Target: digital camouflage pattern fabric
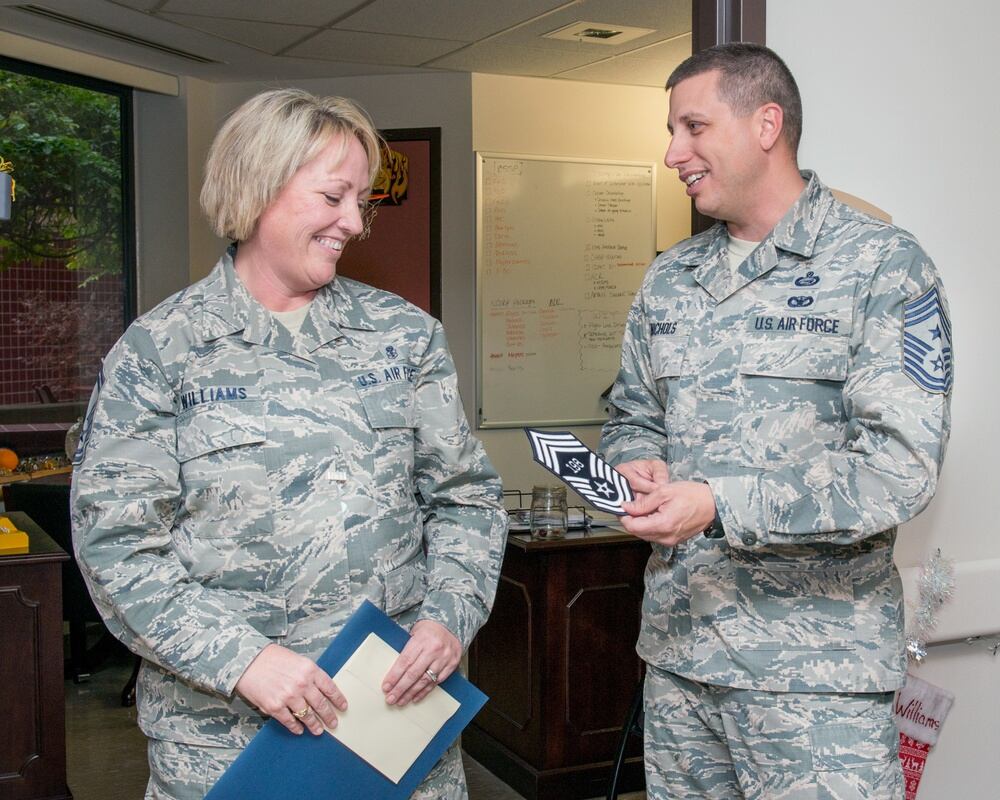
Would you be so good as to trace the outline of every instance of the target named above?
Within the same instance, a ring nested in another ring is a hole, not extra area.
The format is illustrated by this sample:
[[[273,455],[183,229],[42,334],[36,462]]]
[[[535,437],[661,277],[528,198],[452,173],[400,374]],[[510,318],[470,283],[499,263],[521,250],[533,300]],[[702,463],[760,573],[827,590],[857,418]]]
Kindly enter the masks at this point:
[[[231,250],[207,277],[136,320],[105,360],[77,455],[72,500],[75,550],[84,575],[109,629],[146,660],[139,679],[139,724],[151,739],[220,748],[243,748],[264,720],[236,695],[233,687],[255,656],[272,641],[315,659],[360,602],[367,598],[406,627],[421,618],[441,622],[467,646],[488,615],[496,590],[506,530],[499,479],[467,424],[459,399],[455,370],[440,323],[394,295],[340,278],[318,292],[298,335],[293,335],[252,299],[234,273]]]
[[[673,549],[655,545],[647,569],[639,654],[649,663],[702,683],[771,691],[882,692],[900,687],[904,675],[902,589],[891,555],[897,526],[919,513],[934,495],[950,429],[951,347],[937,368],[930,359],[921,365],[938,373],[935,382],[915,380],[905,362],[904,335],[908,303],[934,290],[936,312],[947,330],[947,306],[935,267],[911,235],[837,202],[813,173],[804,172],[808,185],[798,201],[733,275],[726,264],[727,231],[721,224],[662,253],[651,266],[628,317],[620,372],[611,394],[611,414],[602,435],[602,451],[612,464],[643,458],[663,458],[675,480],[706,480],[712,488],[725,534],[717,539],[699,536]]]
[[[892,711],[893,693],[845,694],[809,693],[777,693],[700,684],[650,666],[644,688],[645,698],[644,738],[648,797],[652,800],[732,800],[739,797],[748,800],[854,800],[902,800],[903,776],[898,756],[899,738]]]

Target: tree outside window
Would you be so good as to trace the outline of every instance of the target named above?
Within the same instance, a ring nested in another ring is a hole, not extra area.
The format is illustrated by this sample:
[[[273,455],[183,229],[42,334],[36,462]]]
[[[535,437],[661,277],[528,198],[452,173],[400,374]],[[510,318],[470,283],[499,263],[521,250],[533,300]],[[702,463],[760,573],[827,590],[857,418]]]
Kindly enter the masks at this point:
[[[125,88],[100,89],[0,67],[0,155],[12,163],[17,192],[10,220],[0,223],[0,406],[40,403],[81,403],[87,400],[104,354],[122,332],[130,312],[131,257],[126,208],[128,182],[126,163],[129,97]]]

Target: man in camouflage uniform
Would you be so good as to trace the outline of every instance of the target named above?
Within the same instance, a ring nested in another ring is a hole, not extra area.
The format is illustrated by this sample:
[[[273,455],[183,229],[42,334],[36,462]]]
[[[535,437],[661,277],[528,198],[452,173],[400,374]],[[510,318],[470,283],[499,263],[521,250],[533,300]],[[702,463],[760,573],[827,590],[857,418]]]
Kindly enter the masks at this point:
[[[648,791],[650,798],[903,798],[891,695],[904,681],[902,591],[891,557],[897,526],[921,512],[934,494],[950,428],[951,348],[946,306],[936,269],[911,235],[839,203],[813,173],[799,171],[796,158],[802,110],[794,79],[778,56],[758,45],[725,45],[691,56],[669,78],[671,142],[664,162],[678,171],[699,211],[722,222],[665,252],[653,262],[630,312],[602,450],[640,493],[623,522],[628,530],[652,542],[637,651],[646,662],[645,739]]]
[[[263,724],[262,714],[235,693],[236,683],[252,661],[272,642],[315,660],[361,601],[368,599],[407,628],[421,620],[438,621],[466,647],[487,616],[495,593],[506,530],[499,481],[463,415],[453,365],[440,323],[394,295],[340,278],[319,290],[296,336],[252,298],[235,273],[231,249],[207,278],[165,302],[133,324],[107,357],[92,398],[74,472],[72,504],[76,553],[83,573],[109,629],[145,659],[138,685],[139,725],[150,740],[151,797],[201,797]],[[413,796],[423,800],[467,797],[459,750],[454,746]]]

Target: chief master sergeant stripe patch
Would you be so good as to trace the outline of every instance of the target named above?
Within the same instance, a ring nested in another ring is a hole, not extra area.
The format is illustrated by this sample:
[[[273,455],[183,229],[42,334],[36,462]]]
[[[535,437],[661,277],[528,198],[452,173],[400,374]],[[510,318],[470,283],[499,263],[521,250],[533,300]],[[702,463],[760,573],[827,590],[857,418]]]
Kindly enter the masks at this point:
[[[936,285],[920,296],[904,304],[903,347],[903,365],[905,374],[919,386],[929,392],[944,394],[951,390],[953,379],[951,326],[941,302]]]

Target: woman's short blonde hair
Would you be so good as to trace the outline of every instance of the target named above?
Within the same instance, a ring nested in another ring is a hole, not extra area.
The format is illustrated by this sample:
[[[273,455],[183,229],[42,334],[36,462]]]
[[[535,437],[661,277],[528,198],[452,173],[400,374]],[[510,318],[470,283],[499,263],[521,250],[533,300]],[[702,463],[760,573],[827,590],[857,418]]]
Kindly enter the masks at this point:
[[[237,241],[245,241],[252,233],[261,215],[299,168],[316,156],[333,138],[341,137],[343,158],[352,134],[363,146],[368,158],[370,185],[379,171],[381,138],[366,112],[350,99],[333,96],[321,98],[297,89],[280,89],[260,93],[244,103],[229,117],[216,136],[208,155],[200,198],[201,205],[217,235]]]

